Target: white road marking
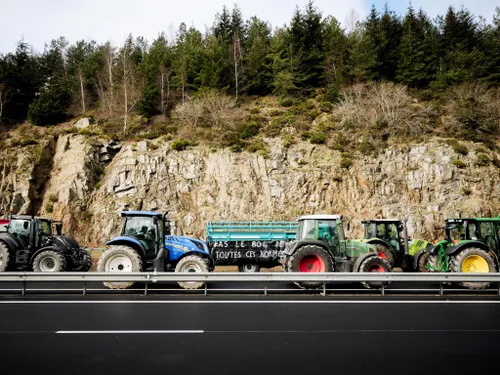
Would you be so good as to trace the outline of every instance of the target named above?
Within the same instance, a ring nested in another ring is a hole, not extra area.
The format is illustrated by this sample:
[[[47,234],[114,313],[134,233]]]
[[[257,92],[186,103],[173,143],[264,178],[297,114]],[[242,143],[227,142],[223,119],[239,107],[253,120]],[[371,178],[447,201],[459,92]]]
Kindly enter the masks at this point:
[[[202,330],[103,330],[99,331],[56,331],[55,334],[201,334],[205,332]]]
[[[58,301],[52,300],[45,301],[37,300],[10,300],[8,301],[0,301],[0,304],[53,304],[500,304],[500,300],[409,300],[407,301],[403,300],[370,300],[366,301],[360,300],[62,300]]]

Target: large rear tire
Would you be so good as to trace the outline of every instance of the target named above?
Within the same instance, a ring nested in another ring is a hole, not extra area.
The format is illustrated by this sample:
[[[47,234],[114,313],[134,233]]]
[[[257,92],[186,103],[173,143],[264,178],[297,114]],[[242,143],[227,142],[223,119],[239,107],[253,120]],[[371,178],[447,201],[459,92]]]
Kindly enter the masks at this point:
[[[181,272],[195,272],[204,273],[209,272],[208,260],[195,255],[190,255],[192,256],[187,256],[179,261],[176,266],[175,271],[176,273]],[[205,285],[204,281],[194,282],[177,282],[181,287],[185,289],[198,289]]]
[[[126,273],[133,272],[141,272],[143,267],[142,260],[138,253],[133,248],[123,245],[117,245],[115,246],[111,246],[106,250],[102,254],[98,261],[97,268],[98,272]],[[111,289],[124,289],[132,286],[135,282],[104,282],[105,286]]]
[[[6,272],[10,264],[10,253],[9,249],[5,243],[0,243],[0,272]]]
[[[487,252],[478,248],[471,247],[463,250],[451,258],[451,268],[452,272],[465,273],[492,273],[496,272],[495,262],[492,256]],[[490,284],[489,282],[464,282],[459,284],[469,289],[486,289]]]
[[[290,272],[334,272],[334,266],[333,261],[328,251],[321,247],[314,245],[305,245],[307,246],[300,247],[294,254],[290,256],[287,263],[287,267]],[[295,282],[295,284],[301,288],[308,289],[316,289],[324,284],[321,282]]]
[[[247,264],[242,264],[238,265],[238,270],[239,272],[248,273],[253,273],[260,272],[261,266],[256,264],[246,263]]]
[[[63,272],[66,268],[66,259],[64,255],[56,251],[52,250],[43,251],[35,257],[33,264],[33,268],[35,272]]]
[[[375,272],[377,273],[392,272],[392,268],[387,260],[379,256],[372,256],[367,258],[360,264],[358,272],[371,273]],[[382,283],[385,286],[389,284],[388,282],[362,282],[362,284],[365,288],[372,289],[377,289],[382,287]]]
[[[391,266],[391,268],[394,264],[394,256],[392,252],[386,246],[379,244],[375,244],[376,249],[380,257],[386,260]]]

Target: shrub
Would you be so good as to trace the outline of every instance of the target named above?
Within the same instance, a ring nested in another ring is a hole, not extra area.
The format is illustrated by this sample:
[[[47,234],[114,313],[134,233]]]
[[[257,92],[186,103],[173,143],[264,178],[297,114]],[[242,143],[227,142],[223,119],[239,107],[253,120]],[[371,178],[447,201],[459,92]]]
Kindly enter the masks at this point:
[[[340,162],[340,167],[342,168],[349,169],[352,165],[352,159],[346,157],[342,157],[341,161]]]
[[[30,104],[28,112],[28,118],[33,124],[42,126],[56,124],[65,120],[67,116],[66,110],[71,103],[71,96],[69,90],[63,85],[54,84],[47,90],[41,93],[39,97]]]
[[[247,139],[255,136],[259,134],[260,129],[261,125],[255,121],[249,121],[248,123],[243,126],[241,133],[241,138],[243,139]]]
[[[466,156],[469,152],[466,146],[463,145],[456,140],[450,140],[446,142],[446,143],[451,146],[456,153]]]
[[[170,148],[173,150],[178,151],[182,151],[186,149],[190,146],[193,146],[193,142],[183,138],[180,138],[173,140],[170,145]]]
[[[321,133],[311,133],[309,137],[309,142],[312,144],[323,144],[326,142],[326,138],[325,134]]]
[[[461,169],[466,168],[466,164],[460,160],[456,159],[454,159],[453,161],[452,159],[452,164],[458,168]]]
[[[486,166],[490,164],[491,163],[491,159],[485,154],[481,153],[477,155],[476,160],[476,164],[479,166]]]
[[[247,150],[250,152],[259,152],[268,153],[267,145],[266,144],[262,138],[263,137],[257,136],[252,142],[247,145]]]
[[[50,202],[54,203],[58,201],[58,199],[57,195],[51,194],[50,194],[48,198]]]
[[[45,212],[49,214],[53,213],[54,205],[52,202],[48,202],[47,204],[46,202],[45,208]]]
[[[288,97],[280,100],[279,104],[284,107],[291,107],[296,104],[296,101],[293,99]]]
[[[294,135],[289,133],[284,133],[281,138],[283,147],[288,148],[295,143],[295,139]]]

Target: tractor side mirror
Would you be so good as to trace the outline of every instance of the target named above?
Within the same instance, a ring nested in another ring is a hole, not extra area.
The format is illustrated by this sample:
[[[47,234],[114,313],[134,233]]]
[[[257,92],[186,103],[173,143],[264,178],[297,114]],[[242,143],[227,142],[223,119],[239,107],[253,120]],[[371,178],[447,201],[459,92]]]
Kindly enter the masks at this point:
[[[350,226],[351,228],[350,223],[351,222],[348,222],[347,225],[347,231],[350,231]]]
[[[29,224],[26,220],[23,224],[23,227],[26,231],[28,229],[29,225]]]
[[[62,234],[62,224],[56,224],[55,226],[56,234],[59,236],[63,235]]]

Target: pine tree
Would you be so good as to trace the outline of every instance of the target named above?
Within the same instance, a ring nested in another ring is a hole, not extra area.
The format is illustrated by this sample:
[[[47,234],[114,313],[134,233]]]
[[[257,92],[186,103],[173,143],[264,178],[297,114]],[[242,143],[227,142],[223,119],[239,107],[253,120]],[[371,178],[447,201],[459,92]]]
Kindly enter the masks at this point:
[[[244,57],[247,77],[247,93],[251,95],[264,95],[269,93],[271,76],[269,59],[271,34],[270,26],[265,22],[260,20],[254,16],[247,24],[248,35],[246,43],[247,49],[246,56]]]
[[[402,34],[402,27],[400,19],[394,12],[390,11],[386,5],[384,12],[378,24],[377,36],[378,64],[376,71],[376,78],[383,80],[393,80],[395,79],[399,56],[399,50]]]
[[[346,79],[346,71],[345,66],[347,58],[347,39],[343,29],[341,27],[339,22],[333,17],[328,17],[324,22],[324,43],[323,47],[325,55],[325,63],[324,67],[325,75],[325,97],[331,101],[335,101],[338,99],[340,86]]]

